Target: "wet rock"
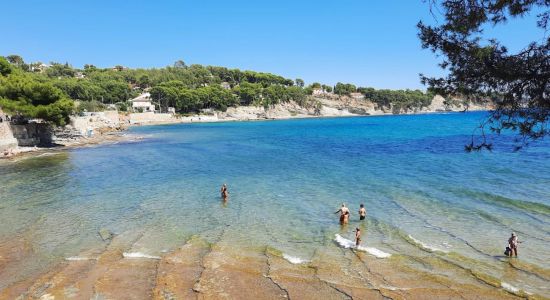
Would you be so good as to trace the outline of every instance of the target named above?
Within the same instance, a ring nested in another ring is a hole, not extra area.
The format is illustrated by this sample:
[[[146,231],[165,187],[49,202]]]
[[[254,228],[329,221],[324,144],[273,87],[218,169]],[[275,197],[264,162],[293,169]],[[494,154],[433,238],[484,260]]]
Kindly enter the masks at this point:
[[[104,242],[105,241],[110,240],[115,235],[112,232],[105,228],[103,228],[99,230],[98,233]]]

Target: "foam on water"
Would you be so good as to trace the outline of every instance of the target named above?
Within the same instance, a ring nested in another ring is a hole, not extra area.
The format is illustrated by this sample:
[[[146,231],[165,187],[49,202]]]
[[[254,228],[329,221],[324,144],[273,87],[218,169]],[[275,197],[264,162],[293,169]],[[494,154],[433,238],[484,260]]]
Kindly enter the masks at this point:
[[[410,235],[407,236],[415,243],[422,248],[429,251],[434,252],[439,252],[448,253],[449,251],[438,248],[427,244],[417,239]]]
[[[513,286],[512,285],[505,282],[501,282],[501,287],[508,291],[512,292],[513,293],[517,293],[521,290]]]
[[[90,257],[86,257],[72,256],[73,257],[68,257],[64,259],[67,261],[80,261],[93,260],[97,260],[97,258]]]
[[[124,252],[123,255],[124,258],[138,259],[140,258],[149,259],[153,259],[160,260],[161,258],[162,257],[150,255],[139,252]]]
[[[294,264],[300,264],[309,262],[310,261],[301,258],[289,255],[285,253],[283,253],[282,257],[291,263]]]
[[[378,258],[387,258],[391,256],[391,254],[382,251],[382,250],[372,247],[359,246],[357,247],[353,241],[344,238],[338,234],[336,234],[335,237],[335,241],[341,246],[345,248],[352,248],[361,251],[366,252]]]

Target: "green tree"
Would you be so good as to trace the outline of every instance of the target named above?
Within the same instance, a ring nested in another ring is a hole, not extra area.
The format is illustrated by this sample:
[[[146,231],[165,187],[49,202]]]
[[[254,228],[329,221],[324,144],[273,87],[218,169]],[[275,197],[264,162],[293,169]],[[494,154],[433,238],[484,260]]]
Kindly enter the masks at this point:
[[[142,88],[146,88],[150,86],[151,82],[151,81],[148,75],[144,74],[143,74],[137,78],[137,84]]]
[[[346,84],[339,82],[335,85],[334,89],[334,93],[338,94],[339,95],[348,95],[351,93],[356,92],[356,86],[352,84]]]
[[[20,71],[11,74],[6,77],[0,77],[0,106],[6,111],[14,114],[18,113],[30,118],[40,118],[58,125],[63,125],[67,124],[74,107],[74,103],[60,90],[48,82],[39,82],[31,75],[24,74]]]
[[[332,92],[333,88],[331,86],[327,85],[324,85],[323,83],[322,88],[324,91],[329,93]]]
[[[300,87],[304,87],[304,80],[303,80],[299,78],[295,79],[296,86]]]
[[[174,62],[174,68],[178,68],[183,69],[187,67],[187,66],[183,60],[176,60],[178,61]]]
[[[13,69],[13,68],[10,64],[6,58],[0,56],[0,75],[5,76],[6,76],[11,73],[12,73]]]
[[[84,70],[87,71],[93,71],[97,70],[97,67],[91,64],[85,64],[84,66]]]
[[[52,62],[50,67],[46,69],[45,73],[46,73],[47,76],[52,77],[74,77],[76,71],[67,63],[63,64]]]
[[[241,83],[238,87],[234,88],[234,91],[237,95],[240,101],[241,106],[242,105],[250,105],[253,103],[257,102],[261,97],[262,87],[260,84],[256,84],[245,82]]]
[[[10,63],[17,67],[21,67],[25,64],[23,59],[21,56],[17,55],[8,55],[6,58]]]
[[[544,35],[548,28],[550,17],[550,0],[429,0],[432,12],[442,12],[445,22],[439,22],[437,27],[418,22],[419,36],[423,47],[431,50],[444,59],[440,66],[449,73],[445,78],[429,77],[421,74],[421,81],[434,91],[444,95],[459,96],[469,100],[478,100],[484,98],[491,98],[497,106],[481,128],[481,137],[472,136],[472,140],[465,150],[491,149],[492,144],[483,133],[484,128],[489,127],[490,131],[499,134],[504,130],[510,130],[517,133],[516,150],[530,142],[549,135],[548,124],[550,116],[550,39]],[[496,39],[488,37],[484,34],[483,28],[488,25],[496,26],[535,11],[540,11],[537,24],[532,25],[541,28],[541,39],[530,43],[520,50],[512,53]]]

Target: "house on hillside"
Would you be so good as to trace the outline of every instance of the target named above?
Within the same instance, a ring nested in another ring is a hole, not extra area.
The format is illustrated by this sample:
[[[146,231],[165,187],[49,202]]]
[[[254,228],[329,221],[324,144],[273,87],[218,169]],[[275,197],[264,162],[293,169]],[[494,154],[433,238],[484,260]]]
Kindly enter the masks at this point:
[[[39,63],[31,63],[30,66],[30,70],[33,72],[37,72],[41,73],[45,71],[47,69],[51,67],[51,65],[46,64],[38,62]]]
[[[155,106],[153,102],[152,101],[150,93],[146,92],[133,99],[129,100],[130,103],[131,101],[132,106],[132,110],[135,112],[154,112],[155,110]]]
[[[117,65],[113,67],[112,66],[112,70],[116,71],[120,71],[127,70],[128,68],[124,66],[118,65]]]
[[[231,87],[229,83],[227,82],[223,82],[219,85],[224,89],[229,89],[227,90],[231,89]]]
[[[326,91],[321,88],[313,88],[312,93],[312,95],[316,96],[317,95],[322,95],[326,94]]]

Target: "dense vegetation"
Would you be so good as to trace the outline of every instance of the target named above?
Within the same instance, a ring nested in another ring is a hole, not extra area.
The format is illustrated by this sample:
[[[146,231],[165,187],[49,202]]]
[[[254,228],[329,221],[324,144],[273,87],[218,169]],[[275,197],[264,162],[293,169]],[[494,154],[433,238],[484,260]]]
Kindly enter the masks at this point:
[[[63,125],[67,123],[69,116],[73,110],[73,101],[68,98],[61,90],[53,86],[51,82],[43,81],[33,74],[24,72],[12,67],[4,58],[0,57],[0,105],[6,112],[16,112],[31,118],[41,118],[59,125]]]
[[[174,107],[177,112],[182,114],[196,112],[206,109],[225,110],[229,107],[254,105],[267,108],[279,103],[293,101],[304,107],[316,105],[316,100],[311,96],[316,89],[325,94],[333,93],[341,96],[359,92],[380,106],[391,107],[398,113],[401,109],[426,106],[430,104],[432,96],[419,91],[396,91],[357,87],[352,84],[339,83],[334,87],[319,83],[305,86],[303,79],[292,80],[273,74],[210,66],[194,65],[188,66],[182,61],[178,61],[172,66],[155,69],[130,69],[119,66],[104,69],[86,64],[83,69],[76,69],[67,63],[63,64],[53,63],[46,65],[39,63],[27,64],[20,56],[11,55],[4,58],[0,56],[0,107],[13,114],[18,113],[31,118],[41,118],[59,125],[66,124],[70,114],[76,111],[93,111],[104,110],[111,104],[121,111],[127,110],[128,105],[127,101],[146,91],[150,91],[153,102],[164,112],[170,107]]]
[[[377,90],[373,88],[359,88],[358,91],[365,95],[365,97],[375,103],[380,107],[391,107],[394,113],[398,113],[403,110],[426,107],[430,105],[434,95],[431,93],[425,93],[419,90]]]

